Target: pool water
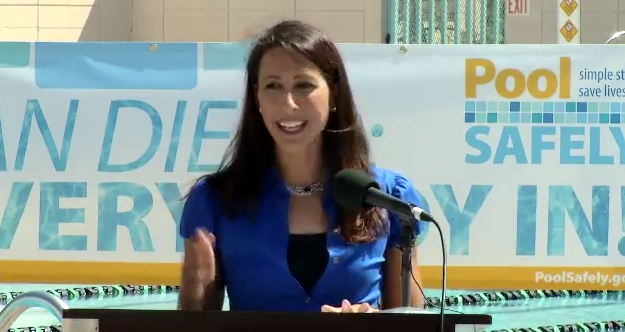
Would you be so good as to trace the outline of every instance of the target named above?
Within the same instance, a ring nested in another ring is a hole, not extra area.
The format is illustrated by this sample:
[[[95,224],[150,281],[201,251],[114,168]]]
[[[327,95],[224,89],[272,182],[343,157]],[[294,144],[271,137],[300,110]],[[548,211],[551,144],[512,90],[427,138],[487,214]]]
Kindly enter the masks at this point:
[[[493,315],[493,324],[488,330],[508,329],[517,328],[580,323],[621,320],[625,319],[625,299],[622,295],[609,298],[564,298],[542,299],[511,301],[481,305],[471,305],[448,307],[451,309],[465,313],[481,313]],[[143,309],[175,309],[177,296],[174,292],[167,294],[145,295],[90,299],[81,299],[67,300],[68,305],[73,308]],[[13,327],[35,327],[59,324],[52,315],[40,309],[31,309],[21,316]],[[0,284],[0,293],[69,288],[95,286],[97,285],[74,285]],[[478,293],[480,291],[454,290],[448,290],[447,296]],[[440,297],[440,290],[433,289],[425,289],[427,297]],[[5,306],[0,305],[0,310]]]

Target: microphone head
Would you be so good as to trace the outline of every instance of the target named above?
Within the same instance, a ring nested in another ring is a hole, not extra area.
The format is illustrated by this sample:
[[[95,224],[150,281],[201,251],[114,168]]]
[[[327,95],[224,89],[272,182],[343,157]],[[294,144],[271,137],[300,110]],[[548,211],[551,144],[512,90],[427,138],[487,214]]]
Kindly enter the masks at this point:
[[[335,201],[341,206],[349,209],[358,210],[369,208],[370,206],[364,202],[368,189],[373,188],[379,189],[380,187],[378,183],[367,173],[362,171],[346,169],[339,172],[334,176],[332,187],[332,194]]]

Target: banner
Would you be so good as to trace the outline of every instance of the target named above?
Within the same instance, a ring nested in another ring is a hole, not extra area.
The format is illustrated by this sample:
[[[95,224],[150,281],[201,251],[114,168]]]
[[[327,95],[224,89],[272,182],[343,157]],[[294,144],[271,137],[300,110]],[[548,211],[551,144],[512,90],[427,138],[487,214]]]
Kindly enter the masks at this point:
[[[625,73],[620,48],[606,45],[571,47],[552,45],[447,45],[351,45],[340,45],[377,165],[400,171],[413,180],[427,210],[441,222],[447,247],[449,287],[483,289],[625,289],[625,175],[619,171],[625,162]],[[237,124],[244,83],[245,44],[141,43],[0,43],[0,282],[15,282],[175,284],[179,279],[182,243],[177,230],[184,195],[195,178],[215,170]],[[429,225],[418,239],[422,274],[427,287],[440,287],[442,253],[436,229]]]

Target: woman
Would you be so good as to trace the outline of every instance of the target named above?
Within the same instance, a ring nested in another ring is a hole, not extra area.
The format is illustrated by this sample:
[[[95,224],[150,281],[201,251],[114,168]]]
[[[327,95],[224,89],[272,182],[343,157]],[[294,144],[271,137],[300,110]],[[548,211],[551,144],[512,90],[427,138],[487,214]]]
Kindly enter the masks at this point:
[[[180,224],[181,235],[186,239],[179,304],[182,310],[222,310],[225,286],[227,286],[231,310],[283,311],[368,312],[401,306],[401,253],[397,247],[400,232],[397,217],[376,209],[352,211],[338,207],[330,197],[331,176],[342,169],[356,169],[369,172],[387,192],[419,206],[418,198],[411,182],[396,172],[374,168],[371,164],[366,133],[360,124],[344,65],[336,47],[323,33],[311,26],[298,21],[284,21],[270,28],[259,37],[249,55],[245,96],[239,128],[220,170],[202,178],[188,194]],[[413,306],[421,306],[421,294],[415,282],[412,286]],[[419,275],[415,249],[413,256],[414,275],[417,281]]]

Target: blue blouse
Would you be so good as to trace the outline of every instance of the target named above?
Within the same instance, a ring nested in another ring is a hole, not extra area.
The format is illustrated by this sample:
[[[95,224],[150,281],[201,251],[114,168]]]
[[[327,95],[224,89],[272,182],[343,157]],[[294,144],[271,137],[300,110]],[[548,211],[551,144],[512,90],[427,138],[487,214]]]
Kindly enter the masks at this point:
[[[327,232],[327,247],[330,258],[325,272],[309,294],[305,292],[296,279],[292,276],[287,264],[287,247],[289,239],[288,217],[290,196],[283,181],[273,171],[261,196],[261,203],[254,219],[250,221],[245,215],[232,220],[221,215],[219,199],[206,182],[199,182],[192,190],[184,206],[180,224],[181,237],[191,238],[197,229],[202,228],[212,232],[216,238],[216,250],[221,254],[220,262],[227,291],[231,310],[268,311],[319,311],[322,305],[340,306],[342,300],[346,299],[352,303],[362,303],[367,302],[377,308],[380,301],[385,250],[399,244],[400,228],[398,217],[389,213],[389,228],[373,242],[357,244],[347,244],[339,234]],[[387,193],[416,205],[421,206],[412,182],[399,173],[374,167],[375,179]],[[331,190],[325,189],[323,205],[332,229],[337,225],[337,206],[331,196]],[[420,224],[416,234],[422,230]]]

